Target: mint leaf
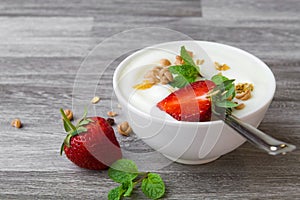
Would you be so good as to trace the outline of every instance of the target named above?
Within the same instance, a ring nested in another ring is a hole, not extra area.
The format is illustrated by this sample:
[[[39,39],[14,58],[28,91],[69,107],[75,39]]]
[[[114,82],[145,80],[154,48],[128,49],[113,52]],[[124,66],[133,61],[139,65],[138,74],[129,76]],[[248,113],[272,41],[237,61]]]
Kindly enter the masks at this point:
[[[228,108],[236,107],[238,104],[230,101],[223,101],[219,102],[215,102],[215,105],[219,107]]]
[[[231,88],[234,84],[232,83],[236,80],[234,79],[228,79],[227,77],[220,75],[214,75],[211,79],[218,87],[214,90],[225,90],[223,89],[227,90]]]
[[[132,160],[125,159],[121,159],[113,163],[108,171],[108,176],[113,180],[116,182],[121,183],[123,183],[127,181],[131,181],[137,177],[138,175],[138,169],[136,165]]]
[[[233,79],[229,79],[231,80],[227,80],[223,82],[220,86],[225,88],[225,90],[227,90],[232,87],[233,83],[235,80]]]
[[[176,75],[174,79],[170,84],[170,85],[174,87],[181,88],[185,86],[190,83],[195,82],[199,74],[198,70],[194,66],[183,64],[185,65],[179,65],[171,66],[168,68],[171,73]]]
[[[115,181],[121,183],[119,186],[109,191],[108,196],[108,200],[119,200],[123,197],[129,197],[134,189],[138,184],[142,183],[141,187],[144,194],[148,197],[152,199],[157,199],[163,196],[165,192],[165,186],[163,181],[159,175],[155,173],[143,172],[138,172],[137,166],[132,160],[124,159],[120,159],[112,165],[108,172],[109,177]]]
[[[217,74],[218,75],[214,75],[211,79],[216,85],[219,85],[223,83],[224,81],[229,80],[227,77]]]
[[[133,185],[132,181],[127,181],[123,183],[119,186],[109,191],[108,196],[108,200],[120,200],[122,196],[127,197],[131,195],[133,189]]]
[[[180,65],[171,66],[168,68],[170,72],[174,75],[175,75],[174,80],[169,84],[174,87],[181,88],[187,85],[188,84],[196,81],[197,77],[201,76],[199,67],[194,63],[193,59],[189,54],[183,45],[181,48],[180,55],[184,62],[184,64]]]
[[[196,79],[199,74],[198,69],[197,71],[196,67],[190,65],[182,64],[184,65],[179,65],[171,66],[168,68],[171,73],[174,74],[178,74],[183,76],[187,78],[188,80],[188,78],[192,78]]]
[[[121,190],[121,186],[119,186],[115,188],[110,190],[108,194],[108,200],[120,200],[122,195],[123,194]]]
[[[214,105],[220,108],[232,108],[237,106],[238,104],[228,100],[226,100],[230,97],[233,99],[235,96],[235,88],[234,79],[229,79],[226,77],[219,74],[214,76],[210,79],[217,85],[214,89],[214,91],[221,91],[214,96],[212,96],[212,101]]]
[[[183,45],[181,48],[180,54],[185,63],[185,64],[190,65],[195,67],[196,66],[192,58],[187,51]]]
[[[153,173],[149,173],[147,177],[142,182],[142,183],[141,187],[144,194],[148,197],[152,199],[157,199],[163,196],[165,192],[165,187],[164,183],[162,179],[159,174]]]
[[[122,183],[123,190],[124,189],[126,188],[126,191],[123,196],[125,197],[129,197],[131,194],[133,190],[133,182],[132,181],[128,181],[124,183]]]
[[[168,83],[173,87],[181,88],[187,85],[188,84],[190,83],[182,76],[179,75],[175,77],[171,83]]]
[[[234,84],[231,84],[230,88],[228,89],[226,93],[222,96],[221,100],[223,100],[228,99],[231,95],[232,97],[232,99],[235,95],[235,88]]]

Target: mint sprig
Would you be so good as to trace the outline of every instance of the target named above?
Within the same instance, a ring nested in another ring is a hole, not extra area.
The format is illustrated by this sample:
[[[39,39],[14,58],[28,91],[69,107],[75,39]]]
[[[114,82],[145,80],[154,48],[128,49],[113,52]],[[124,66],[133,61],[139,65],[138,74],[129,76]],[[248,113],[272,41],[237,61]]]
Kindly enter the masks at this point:
[[[135,163],[131,160],[123,159],[121,159],[112,164],[108,172],[108,176],[113,180],[118,183],[122,183],[127,181],[128,180],[132,181],[133,180],[138,176],[138,169]]]
[[[149,173],[147,178],[143,179],[141,188],[144,194],[151,199],[157,199],[157,196],[165,193],[165,186],[163,181],[160,175],[153,173]]]
[[[180,55],[183,60],[184,60],[185,64],[196,67],[197,69],[197,66],[194,62],[192,58],[183,45],[181,48]]]
[[[212,102],[212,108],[213,112],[217,114],[221,110],[226,110],[231,112],[231,108],[238,106],[237,103],[232,102],[232,100],[235,96],[235,90],[234,79],[230,79],[220,74],[217,74],[210,79],[217,85],[213,90],[209,92],[208,96]],[[200,68],[196,65],[192,58],[183,45],[180,51],[180,55],[184,62],[182,65],[171,66],[167,69],[172,73],[174,77],[173,81],[169,83],[172,87],[180,88],[184,87],[189,84],[197,81],[197,78],[202,77],[200,72]]]
[[[174,80],[169,84],[174,87],[181,88],[189,84],[190,83],[195,82],[197,78],[201,76],[199,67],[194,63],[193,59],[189,54],[183,45],[181,48],[180,55],[184,62],[184,64],[180,65],[171,66],[168,68],[170,72],[174,75],[175,75]]]
[[[121,185],[117,187],[112,189],[112,190],[109,191],[108,195],[108,199],[111,200],[119,200],[124,192],[122,189],[122,185]]]
[[[108,194],[108,200],[119,200],[123,197],[129,197],[136,186],[141,183],[141,187],[142,191],[148,198],[153,199],[159,199],[164,195],[165,191],[165,185],[162,179],[159,174],[147,172],[139,172],[137,167],[135,163],[131,160],[125,159],[121,159],[112,164],[108,172],[108,176],[117,183],[122,183],[118,187],[111,189]]]
[[[214,75],[211,79],[216,85],[220,85],[225,81],[230,80],[226,77],[218,74],[216,75]]]
[[[194,67],[190,65],[183,64],[183,65],[170,66],[169,69],[169,70],[171,73],[176,75],[174,79],[170,84],[171,86],[179,88],[183,87],[190,83],[195,82],[198,76],[199,78],[199,73],[197,69]]]
[[[222,108],[231,112],[231,108],[238,106],[238,104],[231,101],[235,96],[235,88],[234,79],[229,79],[222,75],[218,74],[214,76],[210,79],[216,84],[216,87],[211,91],[210,92],[211,96],[210,97],[212,101],[212,109],[214,113],[219,114],[220,112],[220,108]]]

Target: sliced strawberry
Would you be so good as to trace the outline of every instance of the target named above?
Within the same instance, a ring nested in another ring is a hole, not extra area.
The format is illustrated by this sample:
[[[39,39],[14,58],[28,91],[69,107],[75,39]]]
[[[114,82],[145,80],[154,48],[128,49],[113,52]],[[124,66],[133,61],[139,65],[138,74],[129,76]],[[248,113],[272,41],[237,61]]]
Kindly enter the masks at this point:
[[[158,103],[157,102],[157,107],[163,111],[167,112],[170,115],[177,120],[182,121],[190,121],[194,122],[199,121],[211,121],[211,101],[207,96],[208,92],[216,86],[214,82],[207,80],[203,81],[198,81],[184,87],[172,93],[164,99]]]

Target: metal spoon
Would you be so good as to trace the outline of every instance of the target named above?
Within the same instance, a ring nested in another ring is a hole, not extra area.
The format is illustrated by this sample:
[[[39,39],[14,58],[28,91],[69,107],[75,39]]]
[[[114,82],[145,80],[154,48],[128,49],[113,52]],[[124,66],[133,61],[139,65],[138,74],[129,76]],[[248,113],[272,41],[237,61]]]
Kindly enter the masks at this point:
[[[296,149],[296,146],[276,139],[259,130],[251,125],[247,123],[243,122],[238,118],[227,111],[225,114],[225,117],[219,114],[215,115],[222,120],[228,125],[235,130],[250,142],[261,149],[265,150],[267,152],[271,155],[285,154],[292,151]]]

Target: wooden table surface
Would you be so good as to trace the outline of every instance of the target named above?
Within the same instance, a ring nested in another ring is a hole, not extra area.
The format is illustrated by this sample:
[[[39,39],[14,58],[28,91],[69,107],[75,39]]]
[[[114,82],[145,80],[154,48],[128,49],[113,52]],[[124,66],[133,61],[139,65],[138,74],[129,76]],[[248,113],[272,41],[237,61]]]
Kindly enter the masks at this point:
[[[102,98],[101,102],[91,109],[100,115],[105,115],[106,111],[117,104],[112,90],[111,79],[116,65],[124,56],[114,61],[108,68],[105,64],[111,61],[100,54],[101,60],[87,63],[92,71],[87,71],[80,67],[83,60],[95,46],[108,38],[105,51],[109,55],[117,55],[119,49],[114,48],[116,44],[134,49],[139,47],[139,42],[143,41],[145,45],[161,41],[177,40],[176,35],[168,35],[167,31],[157,32],[145,27],[157,27],[175,30],[196,40],[214,41],[235,46],[250,52],[263,60],[272,70],[277,81],[277,87],[274,99],[259,128],[277,138],[297,145],[299,149],[285,156],[272,157],[246,143],[234,151],[207,165],[190,166],[174,163],[155,171],[161,174],[166,184],[165,199],[300,199],[300,83],[300,0],[251,0],[190,0],[186,1],[148,0],[74,0],[70,1],[50,0],[1,0],[0,5],[0,125],[0,199],[106,199],[107,192],[117,185],[107,177],[107,171],[90,171],[78,168],[63,156],[59,156],[60,145],[65,135],[60,120],[59,107],[72,108],[72,103],[79,105],[84,104],[95,94]],[[127,138],[118,136],[122,149],[139,152],[152,150],[134,135]],[[21,129],[10,127],[10,121],[15,118],[20,118],[24,125]],[[114,34],[123,37],[121,32],[130,30],[121,43],[116,39],[109,43]],[[146,199],[139,190],[132,194],[132,199]],[[132,28],[143,28],[138,30],[147,30],[144,38],[136,32]],[[104,74],[100,77],[93,70],[104,69]],[[116,121],[122,121],[122,114]],[[80,116],[78,111],[74,117]]]

